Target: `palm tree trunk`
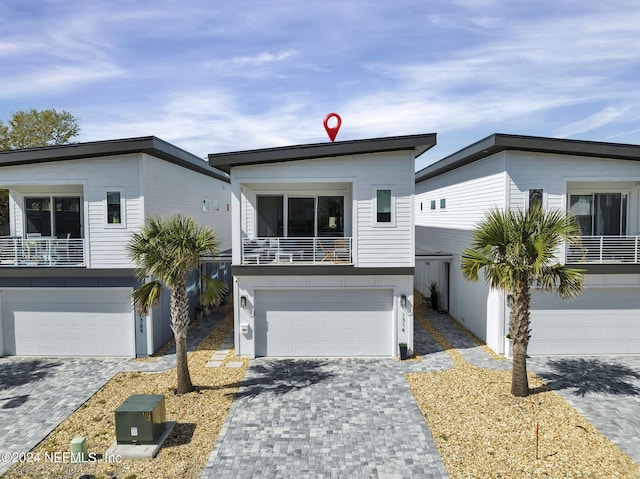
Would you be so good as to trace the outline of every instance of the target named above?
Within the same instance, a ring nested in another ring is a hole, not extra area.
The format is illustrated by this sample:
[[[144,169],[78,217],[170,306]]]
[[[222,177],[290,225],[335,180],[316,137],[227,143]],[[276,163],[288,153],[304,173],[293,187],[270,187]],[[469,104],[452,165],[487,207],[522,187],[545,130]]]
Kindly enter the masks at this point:
[[[530,393],[529,389],[526,359],[528,345],[530,337],[530,315],[529,311],[531,296],[528,278],[520,278],[517,283],[517,287],[513,294],[513,304],[510,315],[510,319],[509,332],[511,336],[513,348],[513,362],[511,392],[515,397],[526,397]]]
[[[176,347],[177,394],[184,394],[193,391],[193,385],[190,376],[187,357],[187,331],[190,320],[188,312],[188,298],[186,290],[186,281],[182,280],[170,292],[171,327],[173,331]]]

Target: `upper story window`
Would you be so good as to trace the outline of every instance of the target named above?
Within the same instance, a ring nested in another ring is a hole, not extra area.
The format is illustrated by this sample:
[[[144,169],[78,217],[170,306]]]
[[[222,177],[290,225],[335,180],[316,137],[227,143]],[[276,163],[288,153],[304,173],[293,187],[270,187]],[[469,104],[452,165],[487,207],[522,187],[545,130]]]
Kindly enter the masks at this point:
[[[257,227],[256,232],[258,237],[313,237],[318,236],[333,237],[344,237],[344,196],[313,196],[309,197],[295,196],[285,197],[281,195],[257,195]]]
[[[569,209],[571,214],[575,216],[580,226],[581,230],[583,236],[619,236],[627,234],[627,214],[628,194],[624,193],[594,193],[590,194],[571,194],[569,197]]]
[[[376,188],[375,205],[375,223],[378,225],[393,225],[395,220],[393,213],[394,201],[393,194],[393,190],[389,188]]]
[[[543,209],[543,189],[528,189],[528,207],[537,206]]]
[[[113,227],[126,227],[125,220],[125,214],[124,189],[105,189],[106,226]]]
[[[7,236],[11,234],[11,231],[9,219],[9,189],[0,189],[0,236]]]
[[[435,210],[436,208],[436,200],[431,200],[430,203],[430,208],[431,210]]]
[[[446,209],[446,199],[440,199],[440,209]]]
[[[82,231],[81,198],[76,196],[60,197],[56,197],[48,196],[44,197],[38,196],[29,196],[24,198],[25,208],[25,228],[27,236],[55,237],[60,239],[79,238],[83,236]]]

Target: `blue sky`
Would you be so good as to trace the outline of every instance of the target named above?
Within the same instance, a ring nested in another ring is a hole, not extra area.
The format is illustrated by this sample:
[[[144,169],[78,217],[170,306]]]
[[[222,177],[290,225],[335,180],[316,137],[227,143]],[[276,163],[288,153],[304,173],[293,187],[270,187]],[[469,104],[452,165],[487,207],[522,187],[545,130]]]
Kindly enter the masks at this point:
[[[640,3],[636,0],[579,1],[417,0],[297,0],[177,1],[3,0],[0,4],[0,120],[6,121],[15,110],[53,108],[70,111],[80,120],[82,141],[155,135],[204,158],[208,153],[329,141],[322,125],[326,114],[337,111],[343,119],[337,140],[437,132],[438,145],[418,160],[418,169],[494,132],[640,144]]]

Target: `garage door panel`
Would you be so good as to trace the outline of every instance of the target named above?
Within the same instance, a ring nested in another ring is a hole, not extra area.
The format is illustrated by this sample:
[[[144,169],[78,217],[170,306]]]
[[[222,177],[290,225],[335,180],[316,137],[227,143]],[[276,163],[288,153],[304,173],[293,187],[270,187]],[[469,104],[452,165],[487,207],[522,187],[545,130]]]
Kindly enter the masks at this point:
[[[256,296],[255,328],[256,332],[256,356],[391,356],[393,352],[392,337],[393,326],[392,311],[392,292],[388,290],[367,290],[363,291],[343,290],[317,291],[257,291]]]
[[[594,288],[586,290],[577,299],[570,301],[563,301],[551,294],[539,294],[534,297],[531,313],[532,329],[532,337],[528,352],[532,354],[564,354],[568,355],[591,354],[640,354],[640,303],[638,299],[640,292],[637,288]]]
[[[135,355],[133,314],[130,306],[129,291],[122,289],[116,290],[102,289],[94,291],[84,290],[48,290],[33,289],[26,291],[2,291],[2,315],[5,346],[5,353],[11,355],[57,356],[122,356],[131,357]]]

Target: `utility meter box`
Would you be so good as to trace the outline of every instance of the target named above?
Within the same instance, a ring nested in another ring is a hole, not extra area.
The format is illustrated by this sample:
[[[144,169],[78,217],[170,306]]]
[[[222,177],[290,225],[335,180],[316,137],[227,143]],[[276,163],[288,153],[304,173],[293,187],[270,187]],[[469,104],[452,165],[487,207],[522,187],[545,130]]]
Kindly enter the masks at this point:
[[[157,441],[164,431],[166,426],[165,401],[164,395],[148,395],[140,394],[128,397],[115,411],[116,440],[118,444],[153,444]]]

